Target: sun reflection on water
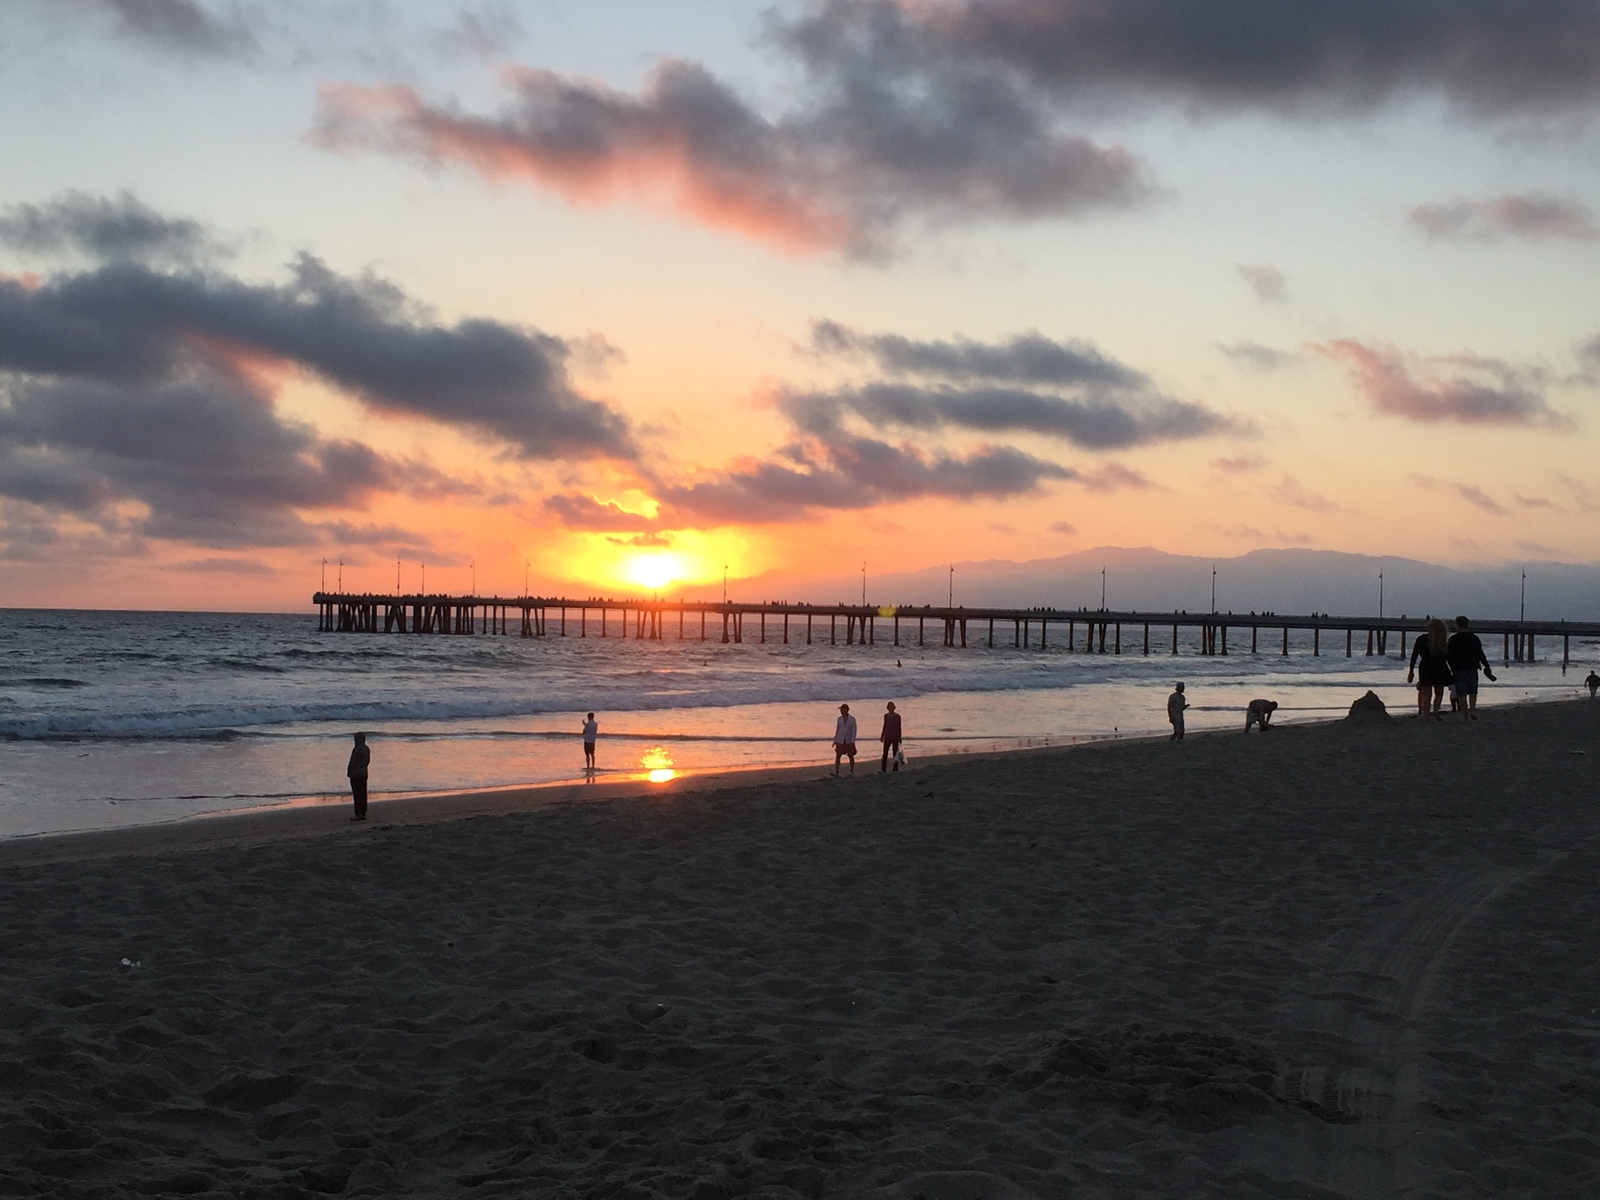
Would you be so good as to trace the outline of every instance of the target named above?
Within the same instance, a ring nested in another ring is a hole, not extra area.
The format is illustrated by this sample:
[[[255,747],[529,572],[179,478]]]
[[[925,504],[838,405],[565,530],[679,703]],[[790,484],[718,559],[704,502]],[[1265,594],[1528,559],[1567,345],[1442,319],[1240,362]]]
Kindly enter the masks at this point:
[[[647,751],[641,756],[640,765],[646,772],[648,781],[652,783],[665,783],[675,778],[676,774],[673,764],[673,758],[665,748],[658,746]]]

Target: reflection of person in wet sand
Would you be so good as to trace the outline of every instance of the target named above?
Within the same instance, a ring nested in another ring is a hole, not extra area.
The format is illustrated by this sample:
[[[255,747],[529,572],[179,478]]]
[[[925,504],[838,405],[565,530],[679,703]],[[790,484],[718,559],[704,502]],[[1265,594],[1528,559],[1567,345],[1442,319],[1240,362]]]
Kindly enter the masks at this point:
[[[1279,706],[1278,702],[1262,699],[1254,699],[1247,705],[1245,732],[1249,732],[1253,725],[1258,725],[1260,730],[1264,732],[1268,730],[1272,716]]]
[[[347,767],[347,775],[351,787],[354,810],[353,821],[364,821],[367,817],[368,798],[367,791],[369,769],[371,754],[370,748],[366,744],[366,734],[357,732],[353,735],[354,745]]]
[[[1600,692],[1600,675],[1597,675],[1593,669],[1584,680],[1592,700],[1597,697],[1597,692]]]
[[[585,760],[585,772],[592,773],[596,768],[596,751],[597,723],[594,712],[589,712],[582,727],[582,732]]]
[[[834,775],[838,776],[841,758],[848,757],[850,761],[850,774],[853,775],[856,755],[857,722],[855,717],[850,715],[848,704],[841,704],[839,708],[840,715],[837,721],[833,742],[835,757]]]

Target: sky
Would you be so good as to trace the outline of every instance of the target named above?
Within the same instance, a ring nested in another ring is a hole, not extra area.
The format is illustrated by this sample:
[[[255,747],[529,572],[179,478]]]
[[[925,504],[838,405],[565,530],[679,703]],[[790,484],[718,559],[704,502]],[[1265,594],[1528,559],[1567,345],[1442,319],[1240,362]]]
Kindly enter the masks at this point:
[[[303,609],[315,589],[673,595],[717,584],[908,572],[951,561],[1043,558],[1110,544],[1225,557],[1265,548],[1322,549],[1464,565],[1600,561],[1600,0],[798,0],[766,6],[722,0],[7,0],[0,31],[0,600],[6,606]]]

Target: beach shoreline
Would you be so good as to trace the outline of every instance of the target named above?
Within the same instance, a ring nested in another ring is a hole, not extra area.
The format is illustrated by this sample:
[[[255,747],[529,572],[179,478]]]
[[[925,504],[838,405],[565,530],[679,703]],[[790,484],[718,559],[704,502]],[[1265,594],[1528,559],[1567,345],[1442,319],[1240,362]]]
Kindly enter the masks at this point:
[[[837,784],[820,769],[680,787],[495,814],[505,795],[450,821],[436,808],[351,826],[342,810],[310,811],[329,827],[277,823],[254,841],[164,843],[50,860],[33,844],[4,847],[0,959],[8,964],[0,1120],[13,1132],[0,1183],[10,1194],[101,1195],[110,1186],[152,1195],[553,1195],[1000,1200],[1070,1196],[1578,1196],[1600,1172],[1600,968],[1592,953],[1600,831],[1589,765],[1600,752],[1600,703],[1498,708],[1477,722],[1344,721],[1158,745],[1154,739],[961,758]]]
[[[168,820],[104,829],[73,830],[0,838],[0,867],[10,862],[53,861],[208,849],[268,841],[359,833],[364,827],[430,824],[434,822],[508,816],[564,805],[631,800],[648,801],[686,792],[722,791],[832,779],[832,766],[822,757],[813,765],[742,766],[674,772],[668,780],[652,781],[645,770],[626,771],[624,778],[516,784],[407,793],[372,793],[367,823],[349,821],[350,796],[325,793],[294,798],[283,803],[218,809]],[[915,754],[901,771],[920,771],[1000,758],[1069,754],[1097,747],[1164,743],[1167,734],[1140,733],[1075,739],[1051,744],[989,747],[981,750]],[[1485,713],[1578,702],[1563,700],[1519,700],[1484,708]],[[1273,732],[1338,725],[1345,716],[1276,725]],[[1189,730],[1186,741],[1234,735],[1232,727]],[[858,756],[856,778],[878,774],[878,755]],[[1396,722],[1414,719],[1414,713],[1390,714]],[[1445,712],[1445,722],[1462,721],[1458,714]],[[849,779],[847,765],[840,770]]]

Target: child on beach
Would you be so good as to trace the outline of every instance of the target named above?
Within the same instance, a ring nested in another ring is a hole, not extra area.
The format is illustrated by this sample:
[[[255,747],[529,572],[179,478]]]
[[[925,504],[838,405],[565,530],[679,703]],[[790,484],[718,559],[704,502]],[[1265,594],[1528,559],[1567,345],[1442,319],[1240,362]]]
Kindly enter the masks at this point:
[[[1184,712],[1189,706],[1185,698],[1185,686],[1183,682],[1178,682],[1173,693],[1169,697],[1167,704],[1167,712],[1169,720],[1173,727],[1173,732],[1169,740],[1184,740]]]

